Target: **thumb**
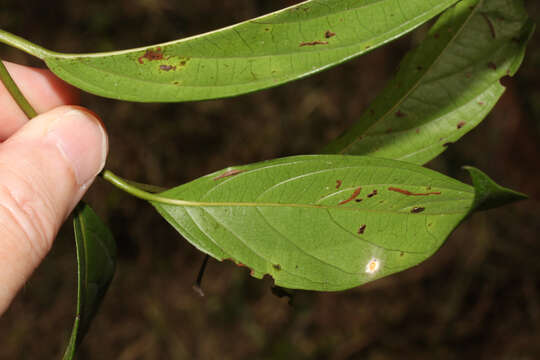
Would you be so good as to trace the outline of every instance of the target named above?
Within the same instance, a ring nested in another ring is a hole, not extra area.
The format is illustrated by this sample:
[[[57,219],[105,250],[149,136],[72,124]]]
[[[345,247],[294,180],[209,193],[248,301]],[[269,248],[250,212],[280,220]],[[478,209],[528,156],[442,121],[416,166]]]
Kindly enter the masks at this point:
[[[60,226],[72,210],[96,176],[103,168],[108,150],[107,136],[101,123],[95,115],[81,107],[69,106],[62,106],[34,118],[0,146],[0,314],[5,310],[16,293],[48,252]]]

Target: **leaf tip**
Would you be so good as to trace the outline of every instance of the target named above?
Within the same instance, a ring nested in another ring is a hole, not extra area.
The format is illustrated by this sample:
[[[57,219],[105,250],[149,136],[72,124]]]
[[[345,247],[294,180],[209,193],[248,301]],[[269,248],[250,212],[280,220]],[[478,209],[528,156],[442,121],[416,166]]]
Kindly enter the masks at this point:
[[[469,172],[475,192],[475,197],[470,212],[476,211],[487,210],[509,204],[518,201],[528,199],[528,196],[522,193],[501,186],[496,183],[482,171],[472,166],[462,166],[463,169]]]

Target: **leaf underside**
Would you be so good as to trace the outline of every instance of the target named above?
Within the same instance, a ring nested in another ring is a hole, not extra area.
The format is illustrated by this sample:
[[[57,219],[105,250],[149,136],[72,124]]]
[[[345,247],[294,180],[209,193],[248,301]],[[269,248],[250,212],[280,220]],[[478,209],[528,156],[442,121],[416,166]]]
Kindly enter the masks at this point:
[[[159,194],[162,198],[188,201],[189,205],[178,205],[152,202],[160,214],[197,248],[219,260],[229,259],[239,265],[247,266],[256,279],[269,274],[280,287],[328,291],[347,289],[414,266],[432,255],[469,211],[474,199],[474,191],[472,187],[422,167],[398,161],[359,156],[315,155],[285,158],[222,170]]]
[[[92,320],[100,305],[114,275],[116,263],[116,244],[109,230],[88,204],[81,203],[75,208],[73,221],[77,253],[78,277],[77,306],[77,313],[68,346],[64,354],[63,360],[69,360],[73,358],[78,347],[87,332]]]
[[[58,76],[77,87],[94,94],[124,100],[146,102],[175,102],[219,98],[237,95],[276,86],[320,71],[362,54],[401,36],[427,21],[458,1],[456,0],[319,0],[306,2],[254,19],[229,27],[193,37],[137,49],[105,53],[87,54],[63,54],[42,50],[37,53]]]
[[[481,122],[497,102],[505,88],[498,82],[502,77],[515,74],[521,64],[527,42],[535,28],[524,9],[522,0],[464,0],[446,11],[433,26],[420,46],[408,54],[401,63],[397,74],[352,128],[324,149],[324,153],[370,155],[423,164],[435,157]]]

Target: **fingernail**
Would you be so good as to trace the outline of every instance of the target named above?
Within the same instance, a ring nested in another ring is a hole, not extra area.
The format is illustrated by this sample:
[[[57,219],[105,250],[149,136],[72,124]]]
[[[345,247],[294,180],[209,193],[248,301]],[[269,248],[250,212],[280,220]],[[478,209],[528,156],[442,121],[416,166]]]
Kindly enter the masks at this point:
[[[96,115],[85,110],[79,109],[72,109],[60,115],[50,126],[47,133],[47,139],[55,144],[73,171],[76,181],[79,186],[85,186],[95,178],[95,177],[104,167],[108,151],[108,142],[106,133],[101,122]]]

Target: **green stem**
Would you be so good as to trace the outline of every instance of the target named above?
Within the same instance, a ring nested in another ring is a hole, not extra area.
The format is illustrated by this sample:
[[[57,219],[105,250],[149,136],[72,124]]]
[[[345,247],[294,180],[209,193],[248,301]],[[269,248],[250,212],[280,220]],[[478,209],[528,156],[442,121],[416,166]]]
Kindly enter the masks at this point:
[[[166,188],[155,185],[148,184],[132,181],[133,180],[124,179],[127,183],[144,191],[151,193],[157,193],[169,190]]]
[[[134,186],[132,182],[122,178],[116,175],[109,170],[104,170],[100,175],[104,179],[123,191],[128,193],[140,199],[148,201],[180,206],[185,206],[194,205],[194,203],[192,202],[168,198],[162,197],[145,191],[138,187]]]
[[[145,200],[151,201],[153,199],[154,195],[139,188],[135,186],[127,180],[120,177],[115,174],[109,170],[106,169],[99,175],[104,179],[109,182],[113,185],[121,190],[130,194],[140,199]]]
[[[37,116],[37,113],[24,96],[12,78],[7,69],[2,61],[0,61],[0,79],[3,83],[15,101],[18,105],[23,111],[29,119]]]
[[[23,51],[31,55],[39,58],[43,60],[47,56],[54,53],[42,47],[32,43],[27,40],[16,35],[10,33],[1,29],[0,30],[0,42]]]

